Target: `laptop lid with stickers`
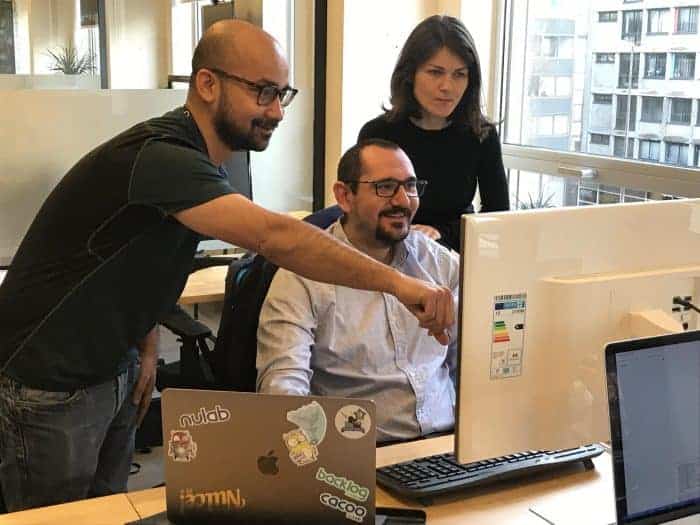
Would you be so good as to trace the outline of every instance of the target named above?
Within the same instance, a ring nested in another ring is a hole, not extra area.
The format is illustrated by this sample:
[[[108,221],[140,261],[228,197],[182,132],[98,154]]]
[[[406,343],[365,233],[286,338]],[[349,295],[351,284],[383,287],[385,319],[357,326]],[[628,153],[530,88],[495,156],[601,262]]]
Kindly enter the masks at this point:
[[[375,409],[373,401],[311,396],[286,396],[203,390],[166,389],[162,397],[162,410],[166,488],[168,519],[177,523],[224,521],[249,523],[271,521],[375,524]]]

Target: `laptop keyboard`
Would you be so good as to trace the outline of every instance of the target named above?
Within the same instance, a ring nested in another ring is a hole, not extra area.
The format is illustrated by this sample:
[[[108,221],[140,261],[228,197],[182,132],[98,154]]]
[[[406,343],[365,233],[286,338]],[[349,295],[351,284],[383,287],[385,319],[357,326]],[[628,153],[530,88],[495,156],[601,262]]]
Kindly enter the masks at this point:
[[[601,454],[605,449],[600,444],[595,444],[569,449],[546,451],[526,451],[461,465],[452,453],[440,454],[383,467],[377,469],[377,482],[388,490],[410,498],[427,498],[455,491],[478,487],[495,482],[534,474],[538,472],[556,468],[572,462],[583,461],[587,468],[594,468],[591,459]]]

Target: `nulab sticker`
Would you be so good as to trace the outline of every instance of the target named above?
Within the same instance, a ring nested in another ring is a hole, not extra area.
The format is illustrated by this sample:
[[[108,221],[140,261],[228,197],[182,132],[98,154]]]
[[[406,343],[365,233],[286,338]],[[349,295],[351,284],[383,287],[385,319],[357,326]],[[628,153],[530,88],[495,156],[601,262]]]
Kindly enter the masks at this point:
[[[325,437],[327,425],[326,415],[322,407],[315,401],[309,403],[287,413],[286,417],[289,422],[296,424],[298,428],[292,430],[281,435],[289,453],[290,458],[295,465],[302,466],[315,462],[318,458],[318,446]]]
[[[168,445],[168,454],[175,462],[189,462],[195,458],[197,454],[197,445],[191,435],[189,430],[171,430]]]
[[[370,414],[362,407],[355,405],[346,405],[339,410],[336,415],[334,420],[335,426],[339,433],[344,437],[351,439],[359,439],[363,437],[370,431],[372,423]]]

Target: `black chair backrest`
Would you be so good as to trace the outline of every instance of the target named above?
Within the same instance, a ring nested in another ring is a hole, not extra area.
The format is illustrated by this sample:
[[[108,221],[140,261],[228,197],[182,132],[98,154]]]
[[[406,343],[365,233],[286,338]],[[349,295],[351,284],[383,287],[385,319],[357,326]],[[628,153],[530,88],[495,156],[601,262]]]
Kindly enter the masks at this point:
[[[255,392],[257,373],[256,367],[257,333],[260,311],[270,285],[278,267],[265,259],[261,254],[231,263],[226,280],[226,289],[221,320],[213,353],[213,367],[217,382],[227,389],[248,392]],[[343,214],[338,205],[323,209],[308,216],[303,220],[325,230]]]

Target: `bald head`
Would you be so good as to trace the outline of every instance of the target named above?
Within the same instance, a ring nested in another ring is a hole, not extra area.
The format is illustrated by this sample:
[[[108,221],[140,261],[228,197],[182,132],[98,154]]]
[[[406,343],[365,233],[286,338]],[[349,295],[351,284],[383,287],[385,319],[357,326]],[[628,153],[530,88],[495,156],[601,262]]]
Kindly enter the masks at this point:
[[[196,73],[199,69],[215,67],[230,71],[239,71],[248,67],[252,63],[258,63],[281,67],[286,70],[288,66],[280,45],[272,36],[253,24],[241,20],[228,19],[217,22],[208,28],[196,46],[192,60],[192,74]]]

